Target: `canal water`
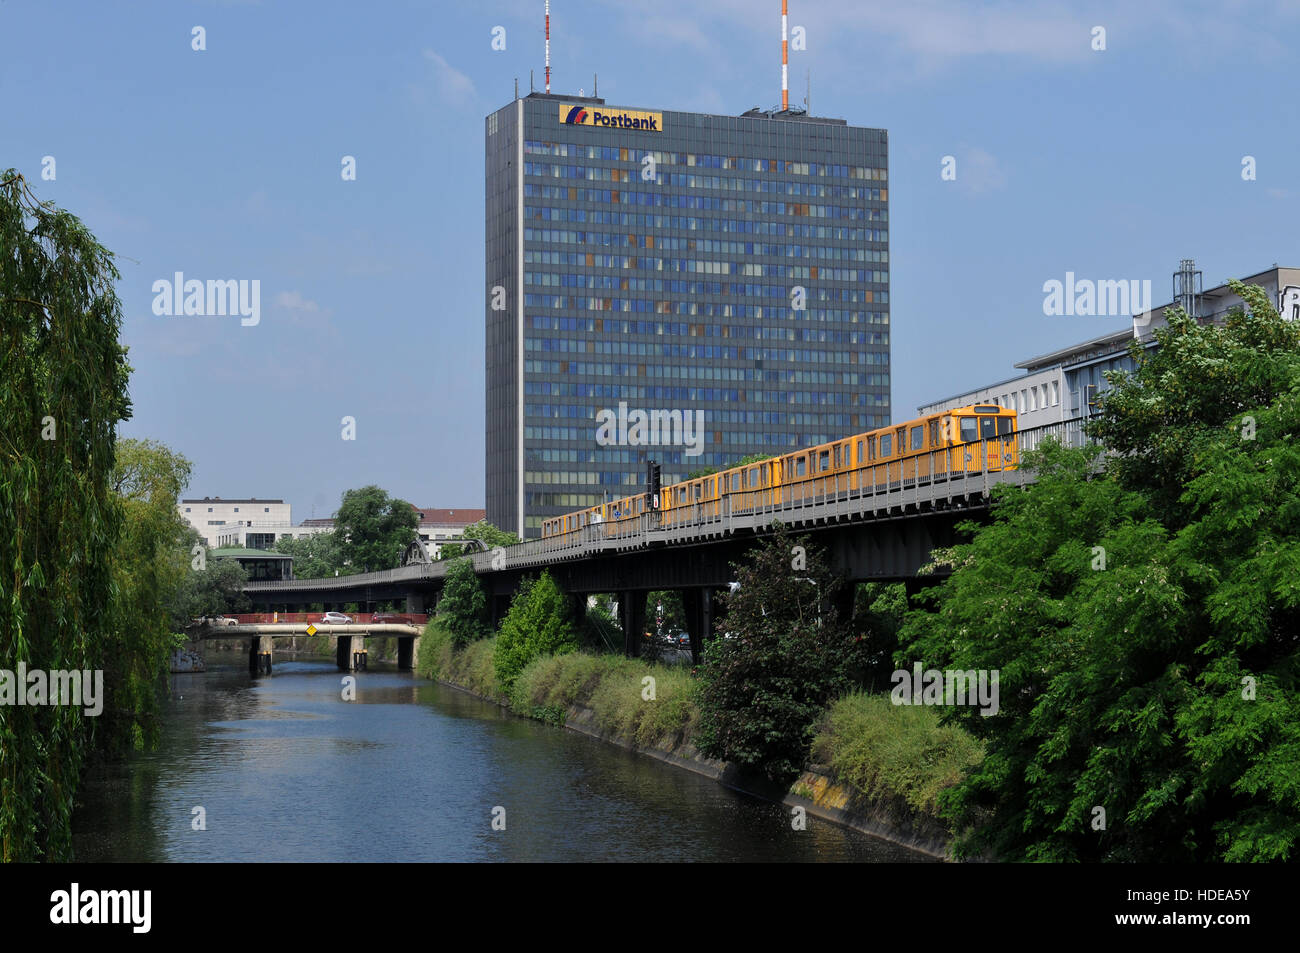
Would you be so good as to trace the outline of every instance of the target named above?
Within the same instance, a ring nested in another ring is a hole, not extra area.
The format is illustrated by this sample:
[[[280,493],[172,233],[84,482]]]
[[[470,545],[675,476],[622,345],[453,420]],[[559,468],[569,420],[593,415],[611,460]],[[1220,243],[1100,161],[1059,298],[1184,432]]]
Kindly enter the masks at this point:
[[[356,701],[343,701],[341,675],[330,660],[277,662],[273,677],[251,679],[245,666],[218,661],[204,674],[171,676],[159,749],[90,771],[83,783],[73,821],[75,855],[79,861],[808,861],[923,862],[931,859],[887,842],[808,817],[806,831],[792,830],[790,809],[733,792],[708,779],[581,735],[509,715],[494,705],[392,668],[357,673]]]

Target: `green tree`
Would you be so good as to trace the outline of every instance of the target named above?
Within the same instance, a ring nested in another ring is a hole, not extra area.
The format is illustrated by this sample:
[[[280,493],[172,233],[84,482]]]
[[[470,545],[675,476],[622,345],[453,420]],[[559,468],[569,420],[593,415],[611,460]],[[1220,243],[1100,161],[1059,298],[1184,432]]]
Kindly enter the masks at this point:
[[[835,612],[834,598],[842,583],[827,567],[823,553],[804,539],[792,540],[783,528],[751,551],[748,564],[734,567],[740,589],[723,597],[726,634],[705,643],[699,700],[701,711],[699,750],[759,771],[783,783],[803,769],[818,717],[828,702],[856,687],[851,674],[864,668],[864,643]]]
[[[346,491],[335,519],[335,532],[344,563],[353,567],[357,573],[395,568],[399,566],[406,547],[417,538],[418,513],[410,503],[391,497],[378,486],[372,485]]]
[[[962,850],[989,849],[1010,860],[1198,861],[1292,859],[1300,829],[1300,656],[1295,634],[1300,628],[1300,543],[1295,528],[1300,506],[1300,328],[1279,319],[1263,291],[1233,285],[1251,309],[1230,315],[1225,327],[1203,326],[1177,312],[1156,335],[1160,349],[1131,375],[1115,375],[1093,431],[1109,443],[1109,476],[1094,475],[1096,450],[1065,451],[1052,444],[1024,461],[1039,471],[1032,488],[1002,493],[993,520],[947,556],[953,574],[931,591],[932,610],[908,613],[898,663],[1000,671],[1000,711],[991,718],[958,706],[948,714],[987,743],[987,758],[945,803],[950,817],[969,823]]]
[[[489,551],[499,546],[504,547],[520,542],[519,537],[512,532],[503,530],[484,520],[467,526],[462,535],[468,539],[481,540]],[[456,543],[441,544],[438,558],[444,560],[461,556],[467,547]]]
[[[246,571],[237,560],[229,558],[205,560],[203,569],[194,569],[191,554],[195,545],[202,545],[203,539],[199,533],[188,527],[189,531],[182,546],[182,557],[186,571],[169,604],[173,631],[181,631],[195,618],[249,611],[250,602],[244,591],[248,578]]]
[[[122,527],[122,507],[110,489],[117,423],[130,417],[126,351],[118,344],[122,309],[113,287],[119,276],[111,257],[75,216],[35,199],[21,175],[11,169],[0,174],[0,528],[0,657],[7,667],[47,670],[96,669],[103,663],[103,647],[115,637],[110,609],[115,545]],[[90,741],[90,721],[78,705],[13,705],[12,700],[0,705],[0,861],[67,860],[71,854],[69,820],[80,769]],[[26,689],[9,682],[0,693]]]
[[[464,558],[453,560],[448,567],[441,596],[437,608],[437,614],[457,646],[463,646],[491,634],[488,619],[486,594],[474,570],[471,559]]]
[[[698,469],[688,473],[684,479],[691,480],[733,468],[759,462],[773,458],[775,454],[755,453],[743,457],[732,464],[720,465]]]
[[[548,573],[544,572],[539,579],[523,581],[502,623],[496,640],[494,663],[498,681],[508,692],[521,671],[534,659],[542,655],[567,653],[577,648],[577,636],[567,600]]]
[[[99,646],[107,699],[97,730],[101,732],[100,744],[114,750],[151,747],[156,741],[158,729],[157,697],[160,678],[164,673],[175,625],[172,607],[192,568],[191,544],[196,534],[178,513],[177,503],[190,479],[191,462],[154,440],[120,439],[110,483],[124,509],[124,530],[114,550],[114,596],[111,613],[113,627]]]
[[[293,569],[295,578],[304,579],[322,578],[349,574],[357,571],[354,567],[345,565],[336,532],[327,531],[296,538],[285,538],[277,539],[272,551],[294,556]]]

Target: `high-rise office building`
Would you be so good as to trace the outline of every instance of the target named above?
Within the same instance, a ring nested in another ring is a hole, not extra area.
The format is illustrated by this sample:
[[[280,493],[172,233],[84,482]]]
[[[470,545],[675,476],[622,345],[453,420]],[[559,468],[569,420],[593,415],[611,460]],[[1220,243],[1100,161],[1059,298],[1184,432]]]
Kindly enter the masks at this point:
[[[781,452],[887,424],[890,419],[887,132],[786,110],[729,116],[610,107],[602,99],[533,93],[486,116],[486,503],[489,522],[531,537],[545,518],[642,491],[647,458],[660,462],[666,484],[698,469],[728,465],[749,454]]]

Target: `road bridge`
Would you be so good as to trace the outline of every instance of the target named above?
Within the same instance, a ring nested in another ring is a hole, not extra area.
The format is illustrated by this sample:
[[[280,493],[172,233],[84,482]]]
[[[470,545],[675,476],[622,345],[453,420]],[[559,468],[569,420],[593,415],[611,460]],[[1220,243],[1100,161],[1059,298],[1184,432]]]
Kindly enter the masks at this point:
[[[189,631],[191,641],[206,641],[228,639],[248,639],[250,674],[271,674],[272,668],[273,638],[300,635],[324,635],[335,641],[336,662],[341,670],[352,671],[366,668],[368,661],[364,638],[380,636],[397,636],[398,668],[413,670],[423,626],[401,623],[335,624],[289,623],[250,623],[230,625],[206,623]]]

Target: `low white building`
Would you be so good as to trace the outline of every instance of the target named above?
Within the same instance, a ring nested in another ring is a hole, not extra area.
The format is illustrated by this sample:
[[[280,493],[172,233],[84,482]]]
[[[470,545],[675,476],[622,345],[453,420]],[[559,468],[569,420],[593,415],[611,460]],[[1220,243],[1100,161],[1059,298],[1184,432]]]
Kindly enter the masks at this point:
[[[297,538],[322,531],[322,526],[297,526],[292,523],[290,505],[279,499],[223,499],[219,497],[205,497],[201,499],[182,499],[178,505],[179,514],[202,535],[210,548],[233,546],[268,550],[281,538]]]

